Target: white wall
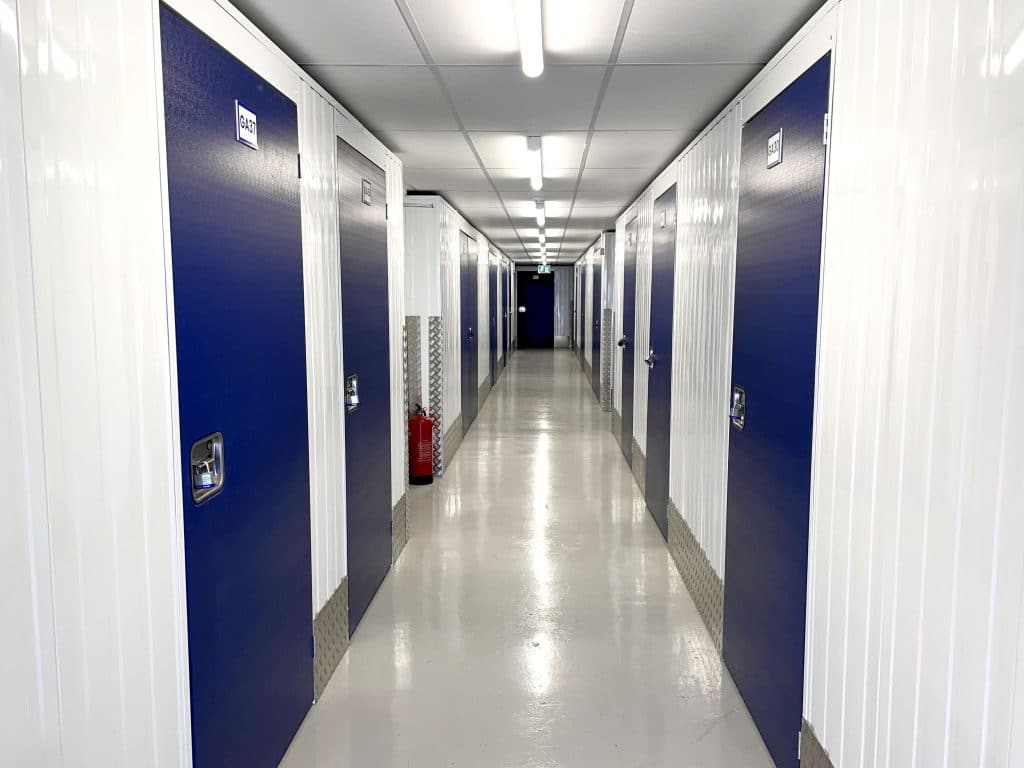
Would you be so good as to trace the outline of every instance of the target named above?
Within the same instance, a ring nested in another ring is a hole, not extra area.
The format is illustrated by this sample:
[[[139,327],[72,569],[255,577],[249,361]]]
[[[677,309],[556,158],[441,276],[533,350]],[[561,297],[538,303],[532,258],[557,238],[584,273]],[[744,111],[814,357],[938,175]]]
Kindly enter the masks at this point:
[[[634,359],[633,434],[641,450],[646,454],[646,425],[648,378],[648,369],[644,362],[649,352],[649,340],[651,263],[653,239],[653,210],[655,195],[652,188],[648,188],[636,202],[638,243],[636,265],[635,307],[633,355]],[[624,225],[629,220],[622,220]]]
[[[444,341],[443,412],[445,433],[461,414],[461,307],[460,284],[461,265],[460,256],[460,225],[461,219],[452,207],[440,198],[436,198],[440,209],[440,221],[442,308]]]
[[[420,339],[421,379],[421,391],[415,395],[419,402],[429,409],[434,405],[429,402],[429,316],[440,316],[442,312],[441,287],[441,266],[440,207],[434,202],[412,196],[405,199],[405,282],[406,314],[420,317],[421,327]]]
[[[39,381],[32,280],[28,203],[26,194],[19,69],[20,54],[13,0],[0,0],[0,88],[9,111],[0,124],[0,433],[6,437],[0,444],[0,484],[5,494],[5,512],[0,517],[0,615],[4,615],[4,629],[0,641],[0,680],[4,681],[5,693],[0,699],[0,764],[47,767],[60,765],[58,679],[51,576],[49,522],[47,513]]]
[[[20,119],[24,121],[24,174],[5,148],[4,180],[23,187],[28,198],[30,251],[21,222],[14,278],[23,282],[13,311],[2,319],[6,339],[12,318],[20,322],[22,388],[33,379],[32,358],[38,354],[38,408],[33,395],[7,402],[18,411],[30,474],[25,478],[33,495],[16,508],[29,558],[35,574],[14,599],[22,609],[31,601],[39,673],[35,685],[6,692],[18,701],[36,698],[41,706],[14,740],[45,765],[184,765],[189,759],[180,484],[166,278],[160,97],[154,4],[111,0],[22,1],[19,6],[22,115],[17,115],[17,96],[5,103],[5,142],[17,138],[6,132]],[[13,33],[12,5],[4,3],[2,20],[5,58],[10,53]],[[2,641],[5,650],[26,639],[9,626]],[[5,94],[18,94],[18,86],[5,67]],[[4,738],[4,763],[12,741]],[[45,482],[37,463],[42,450]],[[48,565],[52,584],[39,572]],[[27,335],[34,319],[35,339]]]
[[[489,300],[490,290],[489,267],[489,257],[490,247],[486,238],[477,231],[476,236],[477,258],[477,326],[478,373],[477,382],[478,387],[488,380],[490,376],[490,366],[489,325],[490,313]],[[482,401],[478,407],[482,407]]]
[[[839,766],[1024,766],[1024,637],[1021,633],[1024,561],[1024,402],[1024,342],[1022,338],[1024,194],[1022,126],[1024,122],[1024,5],[1014,0],[907,0],[894,4],[847,0],[839,5],[816,409],[805,714]]]
[[[731,390],[732,326],[737,229],[741,119],[738,105],[729,111],[700,141],[688,149],[680,161],[674,300],[672,399],[670,442],[670,496],[703,547],[717,575],[724,575],[726,501],[729,432],[728,405]]]
[[[301,201],[302,209],[304,289],[307,359],[307,392],[310,452],[312,557],[313,569],[313,615],[322,609],[347,572],[344,416],[344,371],[342,342],[337,163],[334,107],[312,88],[302,85],[299,114],[300,150],[302,157]]]
[[[396,504],[405,494],[408,486],[407,443],[407,415],[404,391],[403,330],[406,315],[404,279],[404,184],[402,162],[394,155],[387,151],[383,167],[386,173],[388,273],[389,288],[391,411],[391,435],[392,505]]]

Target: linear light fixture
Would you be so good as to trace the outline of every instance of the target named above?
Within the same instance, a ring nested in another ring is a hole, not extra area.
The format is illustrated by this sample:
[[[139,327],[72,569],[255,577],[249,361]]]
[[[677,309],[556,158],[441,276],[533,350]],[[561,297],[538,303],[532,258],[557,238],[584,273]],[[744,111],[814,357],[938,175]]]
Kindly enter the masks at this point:
[[[538,199],[535,201],[536,209],[536,219],[538,226],[542,228],[545,226],[546,220],[545,204],[543,199]]]
[[[521,53],[522,68],[525,76],[531,78],[538,77],[544,70],[543,40],[541,0],[515,0],[516,21]]]
[[[544,232],[540,230],[538,237],[539,244],[544,245],[545,245],[546,241],[546,237]]]
[[[540,136],[527,136],[527,166],[532,190],[536,192],[541,190],[543,186],[542,140]]]

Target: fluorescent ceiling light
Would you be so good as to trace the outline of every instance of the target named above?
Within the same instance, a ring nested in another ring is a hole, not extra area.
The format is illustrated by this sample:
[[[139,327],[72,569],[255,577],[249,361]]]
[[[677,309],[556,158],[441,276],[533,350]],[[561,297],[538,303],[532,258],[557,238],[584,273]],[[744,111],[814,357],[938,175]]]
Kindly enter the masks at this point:
[[[541,0],[514,0],[518,35],[521,54],[522,68],[525,76],[535,78],[542,73],[544,68]]]
[[[538,236],[538,240],[541,245],[543,245],[546,243],[546,239],[545,232],[541,231]]]
[[[545,204],[543,199],[538,199],[535,201],[536,209],[536,220],[539,227],[544,227],[546,222]]]
[[[527,136],[527,166],[532,190],[536,192],[541,190],[543,186],[542,144],[540,136]]]

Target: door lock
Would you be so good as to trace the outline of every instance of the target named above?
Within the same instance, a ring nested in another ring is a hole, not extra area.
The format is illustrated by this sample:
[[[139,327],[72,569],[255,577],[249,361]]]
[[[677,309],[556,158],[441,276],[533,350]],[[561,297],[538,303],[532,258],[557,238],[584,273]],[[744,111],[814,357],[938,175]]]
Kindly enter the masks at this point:
[[[621,348],[625,348],[628,343],[628,336],[624,335],[618,340],[617,345]]]
[[[745,391],[743,387],[734,385],[732,392],[730,408],[730,420],[733,426],[741,431],[745,428]]]
[[[207,436],[195,442],[190,449],[190,467],[192,496],[195,503],[200,504],[218,493],[222,490],[225,476],[224,467],[224,439],[222,433],[218,432]]]
[[[358,388],[358,375],[354,374],[346,377],[345,392],[345,407],[346,413],[353,413],[358,410],[360,402]]]
[[[653,369],[654,368],[657,357],[653,349],[650,349],[649,355],[644,361],[649,367]]]

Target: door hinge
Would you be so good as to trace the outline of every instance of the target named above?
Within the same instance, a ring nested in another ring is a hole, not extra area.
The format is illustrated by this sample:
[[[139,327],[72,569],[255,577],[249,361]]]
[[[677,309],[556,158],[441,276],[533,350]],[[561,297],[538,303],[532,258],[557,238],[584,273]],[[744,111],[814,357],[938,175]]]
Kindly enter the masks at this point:
[[[830,113],[825,113],[823,123],[823,145],[828,146],[830,142]]]
[[[297,162],[298,178],[301,179],[302,177],[301,154],[297,154]]]

